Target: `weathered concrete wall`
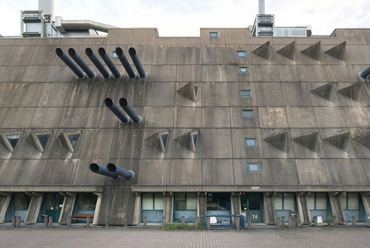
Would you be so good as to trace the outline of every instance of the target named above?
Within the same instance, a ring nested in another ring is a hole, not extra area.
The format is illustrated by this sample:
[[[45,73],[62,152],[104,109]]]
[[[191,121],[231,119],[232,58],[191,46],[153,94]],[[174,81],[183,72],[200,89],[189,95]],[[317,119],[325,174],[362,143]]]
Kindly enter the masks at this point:
[[[198,190],[197,186],[205,186],[211,191],[224,186],[272,186],[295,191],[295,186],[310,185],[321,186],[346,186],[360,185],[366,187],[370,184],[370,147],[368,140],[370,120],[370,86],[357,78],[357,73],[370,65],[370,42],[367,30],[336,30],[331,37],[291,38],[251,38],[247,29],[201,29],[201,37],[183,38],[160,38],[156,29],[111,29],[107,38],[26,39],[0,39],[0,134],[22,134],[13,152],[9,152],[4,141],[0,139],[0,186],[43,185],[93,185],[104,186],[99,223],[122,224],[126,216],[132,221],[135,197],[129,186],[195,186],[187,190]],[[119,79],[104,79],[83,51],[89,46],[96,54],[99,47],[104,47],[110,55],[119,45],[128,57],[128,47],[135,47],[148,76],[144,79],[129,79],[118,58],[112,58],[123,77]],[[77,79],[73,73],[54,53],[58,46],[66,52],[72,46],[99,77],[93,79]],[[143,123],[122,125],[102,102],[109,96],[116,104],[123,96],[143,118]],[[115,180],[91,173],[88,167],[92,162],[104,165],[111,162],[134,171],[137,176],[130,182],[124,179]],[[199,85],[197,101],[193,101],[177,91],[189,82],[195,82]],[[80,137],[72,154],[63,145],[61,134],[80,133]],[[50,138],[42,153],[34,146],[31,135],[37,133],[51,133]],[[161,151],[156,133],[168,130],[169,138],[165,152]],[[199,131],[195,152],[191,149],[187,134],[194,130]],[[317,59],[301,52],[319,42]],[[260,163],[260,173],[248,172],[248,163]],[[253,52],[265,43],[267,60]],[[256,138],[257,147],[245,147],[245,138]],[[242,118],[242,109],[254,110],[254,118]],[[240,90],[251,90],[252,98],[240,98]],[[346,42],[344,49],[339,49],[334,55],[327,51]],[[238,74],[238,66],[249,67],[249,74]],[[219,32],[219,39],[209,38],[209,31]],[[247,51],[247,58],[236,57],[237,51]]]

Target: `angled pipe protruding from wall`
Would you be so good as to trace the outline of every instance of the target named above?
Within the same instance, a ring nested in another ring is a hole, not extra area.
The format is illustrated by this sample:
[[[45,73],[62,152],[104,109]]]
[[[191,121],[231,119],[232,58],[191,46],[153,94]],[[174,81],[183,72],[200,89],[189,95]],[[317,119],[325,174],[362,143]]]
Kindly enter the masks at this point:
[[[132,68],[127,58],[124,54],[122,49],[119,47],[117,47],[116,50],[115,49],[117,55],[123,66],[128,74],[130,78],[135,78],[137,75]]]
[[[370,65],[368,68],[358,74],[358,76],[364,79],[368,77],[370,77]]]
[[[107,166],[107,170],[110,172],[123,177],[127,179],[128,180],[132,179],[136,176],[135,175],[134,171],[123,168],[112,163],[109,163]]]
[[[107,71],[103,65],[96,56],[91,48],[86,48],[85,53],[86,51],[86,54],[94,64],[101,73],[105,79],[110,77],[110,73]]]
[[[111,98],[106,98],[104,102],[107,107],[119,118],[120,122],[124,124],[129,122],[130,120],[130,118],[125,115],[118,107],[118,106],[114,104],[114,103]]]
[[[90,78],[94,78],[98,75],[96,73],[91,70],[78,54],[73,48],[69,48],[68,51],[68,53],[81,68],[88,76]]]
[[[141,78],[143,78],[147,77],[147,73],[146,73],[138,56],[135,49],[132,47],[130,48],[129,49],[129,53],[134,63],[135,67],[136,67]]]
[[[56,51],[56,54],[79,78],[83,78],[87,75],[79,69],[68,57],[63,51],[61,48],[56,48],[55,53]]]
[[[114,179],[117,179],[118,177],[118,175],[109,171],[108,170],[106,167],[99,165],[95,163],[91,163],[89,167],[90,171],[91,171],[98,174],[110,177]]]
[[[136,113],[132,107],[125,98],[121,98],[119,101],[119,103],[125,111],[130,117],[133,121],[135,123],[141,123],[142,121],[142,117]]]
[[[102,58],[106,64],[113,74],[115,78],[120,78],[122,75],[118,70],[109,56],[106,52],[104,48],[100,47],[98,50],[99,54]]]

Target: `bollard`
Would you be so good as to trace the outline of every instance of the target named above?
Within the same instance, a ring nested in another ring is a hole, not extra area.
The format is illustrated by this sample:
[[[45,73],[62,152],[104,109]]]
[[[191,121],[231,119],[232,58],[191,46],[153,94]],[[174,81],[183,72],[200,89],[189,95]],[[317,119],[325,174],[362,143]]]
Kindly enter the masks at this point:
[[[283,230],[285,227],[285,216],[281,216],[281,226]]]
[[[86,228],[90,228],[90,218],[88,215],[86,218]]]
[[[20,216],[16,216],[16,226],[17,228],[21,228],[21,220]]]
[[[109,228],[109,224],[107,222],[105,225],[105,228]]]
[[[12,227],[15,228],[16,226],[16,216],[12,216]]]
[[[338,223],[337,220],[337,216],[333,216],[333,227],[336,227]]]
[[[181,218],[181,224],[184,224],[185,222],[185,217],[183,215]]]
[[[352,227],[355,227],[356,225],[356,216],[352,216]]]
[[[210,230],[210,217],[206,217],[206,220],[207,230]]]
[[[126,216],[124,219],[124,228],[127,229],[128,227],[128,220]]]
[[[143,226],[147,226],[147,218],[145,215],[143,218]]]
[[[196,216],[195,219],[195,230],[198,230],[199,222],[199,216]]]
[[[48,226],[49,228],[53,228],[53,217],[52,216],[48,216],[49,222],[48,221]]]
[[[164,227],[166,223],[166,217],[164,216],[162,216],[162,226]]]
[[[279,228],[280,230],[280,217],[276,217],[275,220],[275,224],[278,230]]]
[[[44,221],[44,228],[47,228],[48,226],[48,216],[47,215],[43,215]]]
[[[318,225],[318,220],[317,216],[315,216],[313,217],[314,223],[314,227],[317,227]]]
[[[238,216],[234,218],[236,218],[236,230],[240,230],[240,217]]]
[[[251,230],[251,217],[248,217],[248,230]]]
[[[67,227],[71,227],[72,221],[72,217],[69,217],[67,220]]]

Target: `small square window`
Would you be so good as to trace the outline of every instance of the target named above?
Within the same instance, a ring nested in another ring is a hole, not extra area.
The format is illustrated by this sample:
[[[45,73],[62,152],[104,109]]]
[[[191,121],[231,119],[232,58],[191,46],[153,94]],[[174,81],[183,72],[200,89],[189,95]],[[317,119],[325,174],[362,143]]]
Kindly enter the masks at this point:
[[[260,172],[260,167],[259,163],[248,163],[248,172]]]
[[[254,115],[253,110],[249,109],[245,110],[242,110],[242,117],[245,118],[254,118]]]
[[[254,138],[246,138],[245,141],[246,147],[256,147],[256,139]]]
[[[246,51],[237,51],[237,56],[240,57],[246,57],[247,55]]]
[[[239,74],[248,74],[249,73],[248,68],[249,67],[239,67],[238,70]]]
[[[209,37],[212,38],[218,38],[218,32],[209,32]]]
[[[246,97],[247,98],[251,97],[251,90],[242,90],[240,91],[241,97]]]
[[[116,53],[116,51],[112,51],[112,58],[118,58],[118,57]]]

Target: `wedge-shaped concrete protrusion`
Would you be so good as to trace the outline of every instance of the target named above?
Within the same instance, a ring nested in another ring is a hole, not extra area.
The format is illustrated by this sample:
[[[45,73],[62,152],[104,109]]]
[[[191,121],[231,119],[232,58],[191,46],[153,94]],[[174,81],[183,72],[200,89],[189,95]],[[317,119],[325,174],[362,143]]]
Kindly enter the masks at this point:
[[[317,153],[318,149],[318,132],[315,132],[307,134],[294,138],[293,140],[299,144],[306,147],[311,150]]]
[[[370,132],[365,134],[364,134],[357,137],[353,139],[353,140],[370,149]]]
[[[332,83],[328,83],[312,90],[311,91],[313,94],[318,95],[318,96],[327,100],[332,101],[332,91],[333,85]]]
[[[264,139],[264,141],[270,144],[280,150],[284,152],[286,152],[288,147],[288,133],[285,131],[278,133]]]
[[[277,51],[277,53],[291,60],[296,60],[296,52],[295,41],[289,44]]]
[[[336,147],[341,150],[346,151],[346,149],[349,139],[349,132],[343,132],[326,138],[323,140],[325,141]]]
[[[184,86],[177,91],[180,94],[195,102],[197,102],[199,87],[199,85],[195,83],[191,82],[190,82]]]
[[[345,59],[345,55],[346,41],[343,42],[324,52],[327,54],[340,60],[344,60]]]
[[[60,136],[61,143],[70,153],[74,153],[73,152],[76,146],[80,136],[80,133],[78,132],[74,133],[62,133]]]
[[[16,133],[12,134],[1,134],[1,138],[2,138],[4,144],[8,150],[8,151],[12,153],[16,147],[16,146],[22,135],[19,133]]]
[[[176,138],[175,141],[179,142],[180,144],[186,147],[190,150],[195,153],[197,148],[197,145],[199,141],[199,132],[198,130],[194,130],[186,133]]]
[[[270,41],[269,41],[265,43],[253,51],[252,52],[257,55],[265,59],[269,60],[270,56],[269,50],[270,48]]]
[[[301,53],[312,58],[316,60],[320,60],[321,58],[321,43],[320,41],[316,43],[301,51]]]
[[[43,153],[45,147],[47,143],[48,142],[51,135],[50,133],[31,133],[32,140],[35,147],[39,152]]]
[[[352,99],[352,100],[357,101],[358,101],[360,93],[361,88],[361,84],[357,83],[355,84],[353,84],[347,87],[343,88],[337,91],[340,93],[340,94]]]

